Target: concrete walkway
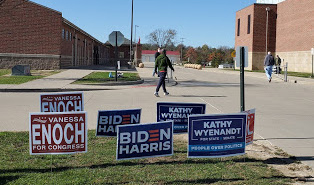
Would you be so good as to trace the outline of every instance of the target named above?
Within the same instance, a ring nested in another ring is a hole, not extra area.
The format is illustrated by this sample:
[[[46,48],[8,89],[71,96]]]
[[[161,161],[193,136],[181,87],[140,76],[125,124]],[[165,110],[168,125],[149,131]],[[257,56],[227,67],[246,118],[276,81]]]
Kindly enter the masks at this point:
[[[40,79],[34,80],[26,83],[15,85],[0,84],[0,92],[20,92],[43,91],[50,91],[54,92],[59,91],[73,91],[96,90],[104,90],[108,88],[107,86],[117,85],[122,84],[133,84],[139,82],[128,83],[122,82],[114,83],[107,83],[94,85],[74,84],[70,84],[75,81],[82,78],[91,73],[96,71],[98,72],[113,71],[115,70],[81,69],[68,69],[56,74]]]
[[[113,71],[113,69],[109,70],[100,69],[93,67],[88,67],[91,69],[69,69],[53,75],[40,79],[31,81],[23,84],[15,85],[4,84],[0,84],[0,92],[21,92],[44,91],[49,91],[53,92],[62,91],[77,91],[100,90],[105,90],[109,88],[118,88],[111,86],[120,84],[123,85],[134,85],[140,82],[135,83],[131,82],[132,83],[107,83],[94,85],[74,84],[70,84],[73,82],[95,71]],[[144,63],[145,67],[136,69],[140,76],[144,81],[145,85],[157,85],[158,78],[152,76],[153,68],[153,63]],[[288,83],[295,83],[305,85],[314,85],[314,79],[306,78],[292,77],[288,77]],[[238,71],[229,70],[213,68],[203,68],[202,72],[218,73],[235,74],[240,74],[240,72]],[[249,72],[245,72],[245,76],[248,76],[256,78],[264,79],[267,81],[265,73]],[[283,75],[273,74],[273,78],[272,81],[283,81]],[[175,81],[171,81],[169,85],[174,85],[177,83]],[[180,65],[175,67],[181,67]],[[195,70],[194,68],[190,70]],[[180,80],[177,81],[180,83]]]

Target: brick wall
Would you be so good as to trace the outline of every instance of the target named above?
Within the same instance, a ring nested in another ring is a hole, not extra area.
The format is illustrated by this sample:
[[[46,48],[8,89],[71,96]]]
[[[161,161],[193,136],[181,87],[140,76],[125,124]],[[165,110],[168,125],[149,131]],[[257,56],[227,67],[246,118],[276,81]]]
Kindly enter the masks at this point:
[[[45,54],[60,55],[61,31],[62,17],[61,13],[44,7],[28,1],[24,0],[5,0],[0,6],[0,38],[1,42],[0,47],[0,53],[9,53],[32,54]]]
[[[0,54],[0,68],[3,69],[10,69],[16,65],[30,65],[31,69],[47,70],[48,69],[60,69],[60,56],[58,55],[48,55],[28,54]]]
[[[305,51],[310,51],[314,46],[314,0],[287,0],[278,4],[278,15],[277,22],[278,26],[277,31],[277,52]]]
[[[264,52],[266,53],[268,51],[275,52],[276,48],[276,23],[277,5],[263,4],[255,4],[254,8],[253,39],[253,51],[256,52]],[[266,27],[267,15],[266,8],[269,6],[270,10],[268,14],[268,23],[267,42],[267,51],[266,50]]]
[[[248,46],[249,53],[250,52],[252,52],[253,47],[253,23],[254,9],[254,5],[252,5],[250,6],[245,8],[237,12],[236,11],[235,34],[235,46]],[[248,15],[251,15],[251,21],[250,26],[251,24],[251,29],[250,34],[247,33],[248,23]],[[238,21],[240,18],[240,28],[239,37],[238,34]]]

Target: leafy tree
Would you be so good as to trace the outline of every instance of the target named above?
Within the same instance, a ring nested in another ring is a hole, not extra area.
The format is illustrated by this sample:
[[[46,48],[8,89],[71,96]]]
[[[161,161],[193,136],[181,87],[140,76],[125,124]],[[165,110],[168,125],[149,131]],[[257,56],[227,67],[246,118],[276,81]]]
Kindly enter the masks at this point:
[[[162,29],[157,29],[151,33],[147,36],[148,39],[151,44],[155,44],[159,46],[159,47],[163,47],[166,48],[168,46],[173,45],[175,44],[175,40],[177,33],[177,31],[173,29],[164,30]]]
[[[192,47],[190,47],[187,51],[185,55],[185,58],[188,59],[189,57],[189,61],[192,63],[196,63],[197,61],[197,54],[196,50]]]

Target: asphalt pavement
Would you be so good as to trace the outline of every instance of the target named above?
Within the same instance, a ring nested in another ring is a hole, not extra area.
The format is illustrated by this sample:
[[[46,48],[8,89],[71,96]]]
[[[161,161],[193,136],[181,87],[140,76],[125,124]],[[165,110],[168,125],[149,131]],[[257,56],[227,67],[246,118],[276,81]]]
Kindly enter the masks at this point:
[[[119,85],[109,86],[105,84],[99,85],[80,85],[70,84],[74,81],[96,70],[92,69],[70,69],[43,79],[36,80],[20,85],[0,85],[0,103],[1,101],[0,112],[1,117],[0,124],[0,131],[28,131],[28,117],[30,112],[39,112],[39,95],[43,92],[70,90],[68,91],[84,91],[84,107],[88,115],[88,129],[96,129],[98,110],[130,109],[135,108],[142,108],[142,113],[141,122],[145,123],[156,121],[156,102],[184,102],[207,103],[206,114],[229,113],[235,113],[240,111],[240,102],[239,71],[206,68],[202,70],[190,69],[186,69],[181,66],[175,66],[175,71],[173,74],[173,80],[169,79],[167,86],[170,96],[165,96],[161,93],[161,97],[157,98],[153,94],[159,78],[152,76],[153,68],[151,63],[145,63],[145,68],[137,68],[138,73],[144,82],[140,84]],[[296,156],[304,163],[314,167],[314,126],[313,122],[314,118],[313,110],[314,104],[314,80],[293,77],[289,77],[289,82],[285,82],[275,74],[271,83],[268,82],[265,73],[259,73],[245,72],[245,83],[246,109],[256,108],[256,123],[255,128],[256,132],[255,139],[265,139],[270,143],[279,147],[290,154]]]

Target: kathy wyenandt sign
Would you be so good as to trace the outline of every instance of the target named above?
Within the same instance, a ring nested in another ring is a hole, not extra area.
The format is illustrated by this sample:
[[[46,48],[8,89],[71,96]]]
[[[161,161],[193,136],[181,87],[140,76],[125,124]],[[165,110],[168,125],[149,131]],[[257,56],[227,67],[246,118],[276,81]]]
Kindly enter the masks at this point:
[[[187,132],[188,126],[188,116],[198,114],[205,114],[206,108],[206,104],[198,103],[176,103],[170,102],[172,103],[164,102],[158,102],[157,105],[157,122],[164,121],[169,121],[173,120],[174,122],[174,132],[177,133],[182,133]]]
[[[127,110],[115,110],[99,111],[98,114],[98,118],[96,132],[96,136],[117,136],[117,126],[119,125],[136,124],[140,123],[141,111],[141,109],[131,109]]]
[[[246,118],[246,113],[239,113],[237,114],[213,115],[206,115],[190,116],[189,120],[188,137],[189,135],[188,144],[188,158],[212,158],[232,156],[245,154]]]
[[[87,117],[86,112],[82,111],[82,112],[42,113],[30,113],[29,120],[29,141],[30,153],[31,155],[46,154],[67,154],[76,153],[87,152]]]
[[[84,110],[84,106],[83,93],[81,92],[67,92],[65,93],[55,93],[41,94],[40,97],[40,108],[41,112],[67,112],[78,111],[82,111]]]
[[[119,160],[133,159],[153,157],[157,157],[173,155],[173,121],[166,121],[168,122],[150,123],[130,125],[124,125],[118,126],[117,145],[117,153],[116,159]]]

